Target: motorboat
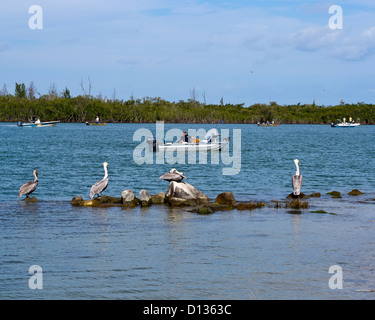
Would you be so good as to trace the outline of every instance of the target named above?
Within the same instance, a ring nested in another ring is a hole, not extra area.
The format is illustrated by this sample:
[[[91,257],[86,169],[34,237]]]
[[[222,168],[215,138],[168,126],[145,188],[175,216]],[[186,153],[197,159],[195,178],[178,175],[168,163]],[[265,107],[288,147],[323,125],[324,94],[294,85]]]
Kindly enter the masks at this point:
[[[356,127],[360,126],[360,123],[352,121],[346,122],[345,117],[343,122],[339,119],[338,118],[336,123],[331,122],[331,127],[347,128],[352,127]]]
[[[258,123],[257,125],[260,127],[275,127],[279,126],[279,123]]]
[[[18,121],[17,126],[20,127],[53,127],[57,125],[61,121],[56,121],[42,122],[38,121],[32,122],[27,122],[23,123],[20,121]]]
[[[86,125],[93,126],[104,126],[108,124],[106,123],[102,123],[90,122],[86,122]]]
[[[155,138],[148,138],[147,142],[149,145],[150,151],[157,152],[157,151],[170,152],[189,151],[187,152],[206,151],[219,151],[225,147],[229,142],[230,138],[225,138],[220,141],[219,139],[220,135],[218,133],[217,129],[210,129],[206,134],[203,140],[195,139],[195,141],[189,142],[181,142],[179,141],[174,143],[170,142],[159,143]]]

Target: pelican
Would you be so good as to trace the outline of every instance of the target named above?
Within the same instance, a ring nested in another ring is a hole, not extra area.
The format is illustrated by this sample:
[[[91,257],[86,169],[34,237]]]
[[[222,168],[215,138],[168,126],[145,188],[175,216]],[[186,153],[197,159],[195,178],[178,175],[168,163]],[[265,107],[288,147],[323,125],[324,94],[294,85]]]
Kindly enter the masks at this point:
[[[163,179],[163,180],[171,182],[171,181],[180,182],[185,178],[186,180],[187,178],[182,174],[184,173],[180,172],[173,168],[173,169],[170,170],[170,172],[166,173],[159,177],[159,179]]]
[[[107,168],[108,164],[109,163],[105,162],[103,164],[105,174],[102,180],[101,180],[97,182],[91,187],[90,192],[90,199],[91,199],[96,195],[102,194],[103,191],[107,188],[108,184],[108,173]]]
[[[33,170],[34,181],[30,181],[22,185],[19,190],[18,194],[18,198],[23,197],[21,196],[26,195],[26,198],[28,198],[30,194],[36,190],[38,183],[38,172],[37,170]]]
[[[292,183],[294,192],[292,193],[296,196],[300,195],[300,191],[302,183],[303,178],[300,172],[299,165],[299,160],[295,158],[294,162],[296,166],[296,172],[292,177]]]

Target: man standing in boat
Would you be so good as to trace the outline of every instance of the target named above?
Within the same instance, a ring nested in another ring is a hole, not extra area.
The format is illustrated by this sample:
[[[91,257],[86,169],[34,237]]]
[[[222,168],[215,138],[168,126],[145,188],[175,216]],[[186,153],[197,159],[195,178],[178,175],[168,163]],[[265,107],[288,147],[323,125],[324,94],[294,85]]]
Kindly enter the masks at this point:
[[[99,122],[99,116],[97,114],[96,120],[96,124],[100,123]]]
[[[188,143],[190,139],[190,138],[185,130],[183,132],[183,136],[181,138],[181,142],[186,142]]]

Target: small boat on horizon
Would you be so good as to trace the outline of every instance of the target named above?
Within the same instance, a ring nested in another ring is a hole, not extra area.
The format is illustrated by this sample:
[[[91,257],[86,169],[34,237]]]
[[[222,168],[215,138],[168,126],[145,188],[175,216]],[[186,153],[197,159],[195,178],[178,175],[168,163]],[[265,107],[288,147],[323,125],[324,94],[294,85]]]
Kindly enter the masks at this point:
[[[337,122],[335,123],[332,122],[331,125],[331,127],[346,128],[353,127],[357,127],[361,125],[359,124],[361,123],[352,121],[346,122],[346,121],[345,117],[342,122],[341,119],[337,119]]]
[[[93,126],[104,126],[108,124],[106,123],[102,123],[90,122],[86,122],[86,125]]]
[[[54,121],[42,122],[38,121],[32,122],[27,122],[23,123],[20,121],[18,121],[17,124],[18,127],[53,127],[57,125],[61,121]]]
[[[271,124],[262,124],[258,123],[258,126],[261,127],[275,127],[279,126],[279,123]]]

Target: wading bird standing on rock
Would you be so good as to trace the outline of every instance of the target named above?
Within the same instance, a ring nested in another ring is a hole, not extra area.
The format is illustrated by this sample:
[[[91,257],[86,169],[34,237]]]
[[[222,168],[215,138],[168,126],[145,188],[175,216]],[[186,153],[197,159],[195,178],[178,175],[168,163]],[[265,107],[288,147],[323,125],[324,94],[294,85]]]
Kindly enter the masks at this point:
[[[166,173],[159,177],[159,179],[162,179],[169,182],[173,181],[177,182],[181,182],[184,178],[187,179],[183,174],[183,173],[178,171],[175,169],[171,169],[170,172]]]
[[[19,198],[23,196],[24,195],[26,195],[26,198],[28,198],[30,194],[36,190],[38,183],[38,172],[37,170],[33,170],[34,181],[30,181],[22,185],[20,189],[19,190],[18,196]]]
[[[293,194],[296,196],[300,195],[301,185],[302,187],[302,182],[303,178],[300,172],[299,164],[299,160],[295,158],[294,162],[296,166],[296,172],[292,177]]]
[[[96,195],[102,194],[103,191],[107,188],[108,184],[108,169],[107,171],[108,164],[109,163],[105,162],[103,164],[105,174],[102,180],[99,181],[92,186],[90,190],[90,199],[91,199]]]

